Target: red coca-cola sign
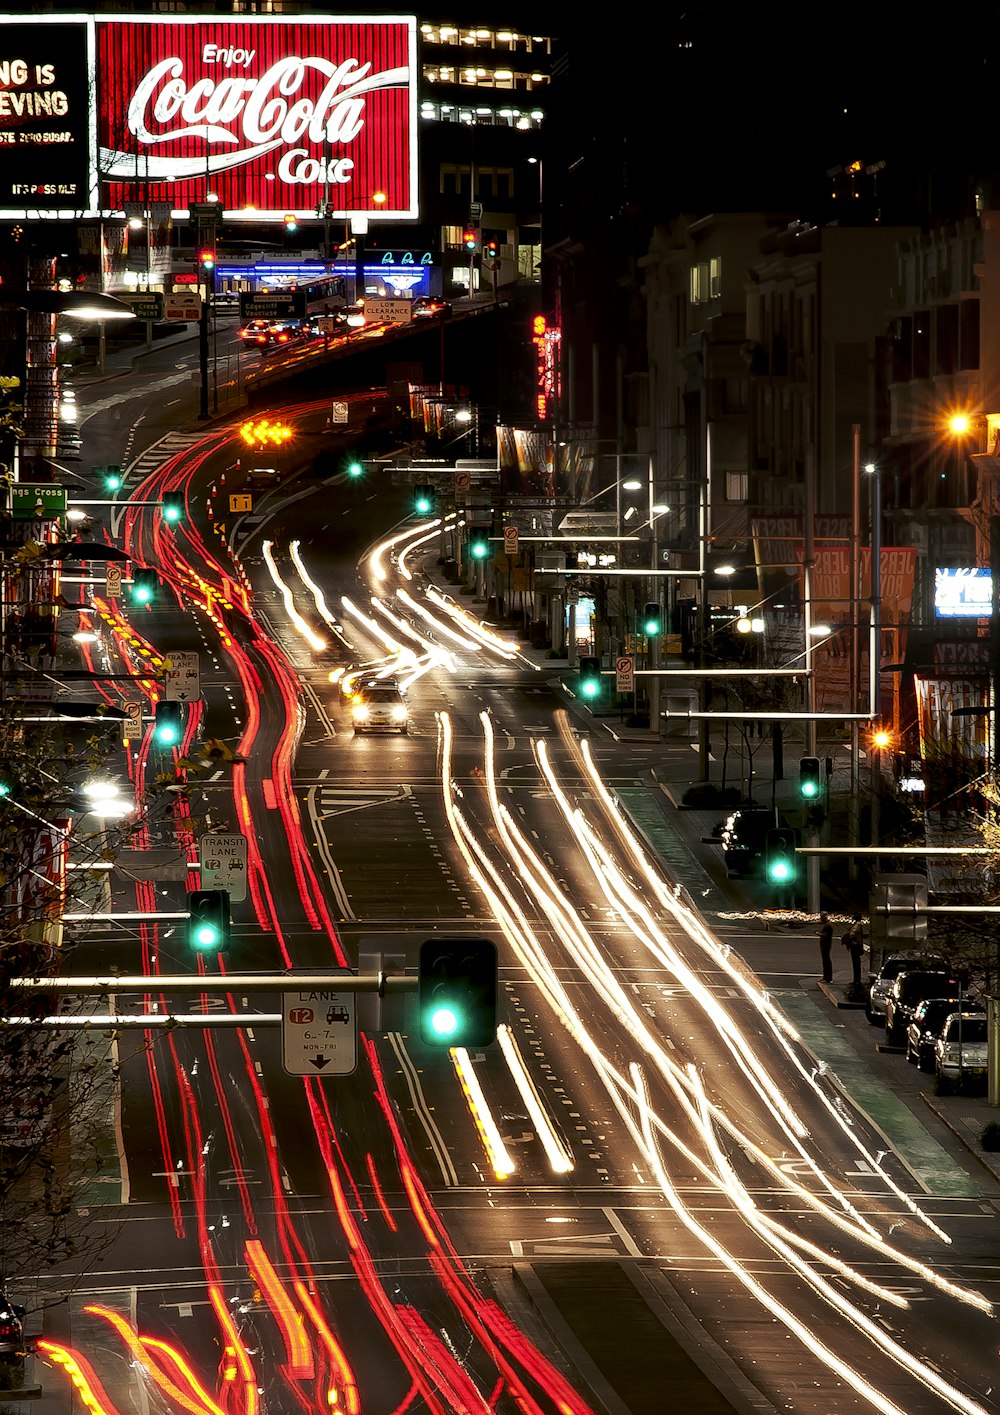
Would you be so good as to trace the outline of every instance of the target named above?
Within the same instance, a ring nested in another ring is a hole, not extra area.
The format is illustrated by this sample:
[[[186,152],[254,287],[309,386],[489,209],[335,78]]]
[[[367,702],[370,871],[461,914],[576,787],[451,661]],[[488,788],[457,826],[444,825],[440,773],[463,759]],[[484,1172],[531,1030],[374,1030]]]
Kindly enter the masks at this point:
[[[125,201],[167,201],[178,211],[213,193],[228,216],[311,215],[326,201],[336,214],[376,212],[382,217],[416,218],[415,20],[409,17],[363,18],[310,17],[309,22],[237,18],[184,20],[121,16],[96,19],[98,164],[104,203],[119,210]]]

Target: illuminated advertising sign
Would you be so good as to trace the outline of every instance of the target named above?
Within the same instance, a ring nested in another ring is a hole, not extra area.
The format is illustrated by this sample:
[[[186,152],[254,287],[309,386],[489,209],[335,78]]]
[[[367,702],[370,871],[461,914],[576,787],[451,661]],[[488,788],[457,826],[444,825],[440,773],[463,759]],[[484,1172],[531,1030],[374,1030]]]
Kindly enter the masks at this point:
[[[414,17],[199,18],[97,16],[96,20],[97,162],[105,206],[116,209],[135,199],[168,201],[177,214],[213,193],[226,217],[284,220],[287,216],[312,217],[327,204],[333,217],[370,213],[382,219],[417,218],[416,119],[416,22]]]
[[[990,569],[981,567],[966,568],[936,568],[934,606],[938,617],[990,618],[992,610],[992,579]]]
[[[28,211],[80,211],[90,208],[93,198],[88,79],[89,25],[84,17],[51,20],[42,16],[0,17],[0,214],[24,215]]]

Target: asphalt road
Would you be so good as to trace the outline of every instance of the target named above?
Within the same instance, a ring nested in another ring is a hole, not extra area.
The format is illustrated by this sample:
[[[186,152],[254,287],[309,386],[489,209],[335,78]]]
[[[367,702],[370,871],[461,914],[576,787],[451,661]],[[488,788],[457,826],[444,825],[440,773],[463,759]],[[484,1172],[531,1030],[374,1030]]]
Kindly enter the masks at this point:
[[[204,828],[240,829],[250,841],[249,899],[236,907],[233,951],[207,972],[330,966],[382,954],[412,963],[422,937],[487,931],[500,946],[503,1041],[459,1067],[420,1044],[408,1003],[364,1011],[358,1070],[351,1077],[306,1081],[283,1074],[276,1030],[174,1032],[122,1048],[119,1203],[100,1210],[112,1243],[101,1267],[46,1326],[46,1335],[85,1357],[114,1410],[128,1410],[180,1379],[178,1360],[148,1346],[135,1362],[135,1332],[169,1344],[212,1396],[237,1411],[333,1408],[660,1411],[669,1408],[816,1412],[994,1410],[996,1210],[990,1195],[959,1174],[949,1191],[918,1179],[919,1160],[853,1108],[814,1060],[813,1041],[759,985],[785,987],[790,946],[720,919],[722,888],[681,822],[659,813],[655,843],[689,893],[679,898],[630,824],[658,766],[658,746],[617,739],[574,713],[542,663],[477,636],[455,613],[481,606],[431,599],[439,544],[406,518],[406,489],[391,480],[298,479],[270,494],[241,526],[227,512],[234,444],[223,427],[188,437],[152,372],[134,397],[104,391],[107,446],[132,436],[134,503],[182,485],[189,501],[184,527],[165,532],[154,506],[133,506],[118,518],[125,547],[162,570],[176,597],[108,632],[109,663],[135,662],[135,634],[159,651],[200,649],[204,699],[190,714],[187,753],[212,736],[246,759],[194,774],[169,823],[193,859]],[[332,672],[392,656],[394,643],[410,651],[407,736],[356,737]],[[191,971],[176,923],[90,928],[73,966],[163,973]],[[116,909],[179,908],[183,881],[114,880]],[[174,766],[146,736],[130,761],[139,788]],[[43,1409],[70,1410],[68,1383],[48,1366]],[[273,998],[216,995],[205,1006],[271,1012]],[[158,452],[144,443],[174,424]]]

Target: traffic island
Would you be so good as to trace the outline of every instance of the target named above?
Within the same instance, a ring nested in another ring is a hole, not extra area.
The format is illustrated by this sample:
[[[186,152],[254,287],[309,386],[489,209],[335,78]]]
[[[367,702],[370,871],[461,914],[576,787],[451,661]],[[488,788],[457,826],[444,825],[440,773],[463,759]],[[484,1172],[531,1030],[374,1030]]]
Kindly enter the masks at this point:
[[[826,982],[819,979],[817,987],[838,1010],[864,1010],[866,1003],[863,996],[854,996],[853,991],[853,984],[841,985],[835,982]]]

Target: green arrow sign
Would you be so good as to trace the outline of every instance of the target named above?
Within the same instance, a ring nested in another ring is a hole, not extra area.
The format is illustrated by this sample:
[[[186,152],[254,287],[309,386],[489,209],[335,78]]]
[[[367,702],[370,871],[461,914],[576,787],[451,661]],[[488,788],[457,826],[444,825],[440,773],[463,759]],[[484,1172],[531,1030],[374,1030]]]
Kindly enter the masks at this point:
[[[164,319],[164,295],[160,292],[136,292],[123,294],[116,296],[129,306],[137,319],[158,322]]]

